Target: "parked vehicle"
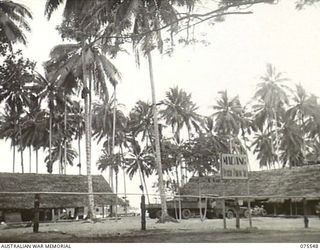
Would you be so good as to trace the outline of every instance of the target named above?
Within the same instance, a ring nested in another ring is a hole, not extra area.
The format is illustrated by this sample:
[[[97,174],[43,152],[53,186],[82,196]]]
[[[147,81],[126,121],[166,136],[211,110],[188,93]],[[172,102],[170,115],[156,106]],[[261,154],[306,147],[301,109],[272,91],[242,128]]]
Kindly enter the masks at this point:
[[[266,208],[265,210],[263,206],[264,205],[260,206],[262,207],[256,206],[252,209],[251,210],[251,215],[254,216],[266,216],[267,214]]]
[[[181,199],[181,219],[188,219],[195,216],[200,215],[200,208],[203,216],[205,215],[207,219],[219,218],[223,217],[223,205],[222,200],[218,199],[210,198],[207,199],[203,198],[200,199],[195,197],[185,197]],[[169,215],[175,218],[179,218],[179,199],[175,197],[175,199],[167,201],[167,207]],[[236,203],[232,200],[225,200],[225,214],[226,218],[231,219],[236,216]],[[149,204],[145,206],[147,210],[151,219],[159,218],[161,215],[161,204]],[[240,216],[245,216],[247,208],[243,207],[239,207],[239,212]]]

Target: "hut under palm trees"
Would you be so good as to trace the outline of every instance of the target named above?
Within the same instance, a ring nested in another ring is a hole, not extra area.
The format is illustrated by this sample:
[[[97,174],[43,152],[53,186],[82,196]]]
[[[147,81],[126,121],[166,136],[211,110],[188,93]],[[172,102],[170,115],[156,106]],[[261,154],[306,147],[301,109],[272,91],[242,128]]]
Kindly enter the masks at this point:
[[[0,220],[9,220],[14,216],[13,220],[31,221],[33,217],[33,213],[35,193],[39,192],[40,196],[40,220],[53,220],[60,219],[62,215],[60,213],[68,211],[73,210],[73,217],[83,217],[88,206],[88,195],[84,194],[88,192],[87,176],[81,175],[67,175],[45,174],[36,174],[4,173],[0,173]],[[94,195],[95,206],[96,212],[101,212],[102,208],[115,204],[115,195],[98,194],[100,195]],[[111,193],[112,191],[109,185],[102,175],[92,175],[93,187],[93,193],[101,192],[106,193]],[[121,204],[121,200],[118,197],[118,204]],[[4,192],[13,192],[9,194]],[[65,216],[69,216],[67,213]]]
[[[308,215],[316,214],[317,207],[320,202],[320,165],[313,165],[311,166],[305,166],[288,169],[279,169],[264,171],[255,171],[249,172],[249,176],[248,180],[243,179],[231,180],[221,179],[220,175],[201,177],[192,177],[188,183],[181,190],[181,195],[197,195],[224,196],[237,197],[246,203],[247,197],[252,197],[252,205],[263,205],[270,215],[303,215],[303,198],[307,200]]]

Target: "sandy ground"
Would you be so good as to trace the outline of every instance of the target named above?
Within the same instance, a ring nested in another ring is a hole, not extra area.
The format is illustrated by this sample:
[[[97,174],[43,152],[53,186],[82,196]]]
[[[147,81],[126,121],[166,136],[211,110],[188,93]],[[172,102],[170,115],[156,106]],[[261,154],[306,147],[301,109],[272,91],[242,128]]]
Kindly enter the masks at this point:
[[[90,223],[82,221],[49,223],[41,223],[39,233],[37,234],[32,233],[32,227],[13,228],[4,225],[0,225],[0,242],[84,242],[88,241],[101,242],[121,242],[121,238],[125,242],[139,242],[138,239],[143,236],[146,242],[159,242],[163,241],[161,235],[170,242],[184,242],[193,242],[193,236],[201,233],[202,238],[196,238],[201,242],[211,242],[212,232],[217,235],[216,241],[224,242],[239,239],[239,242],[246,242],[245,238],[250,242],[264,242],[266,239],[259,236],[267,233],[274,234],[275,240],[278,241],[276,236],[280,234],[287,235],[287,241],[294,240],[297,234],[301,238],[296,238],[300,243],[306,236],[305,241],[320,242],[320,218],[309,218],[309,229],[304,229],[303,218],[267,218],[257,217],[253,218],[253,229],[249,230],[249,223],[248,219],[241,219],[241,230],[235,231],[235,219],[227,220],[227,230],[223,230],[223,219],[217,219],[201,221],[195,218],[175,223],[172,222],[163,224],[156,223],[157,220],[147,219],[147,231],[143,232],[140,230],[141,226],[140,217],[126,217],[117,221],[109,219],[105,219],[99,222],[94,223]],[[206,238],[206,235],[211,235],[211,238]],[[240,236],[239,232],[246,233]],[[179,235],[183,236],[180,240]],[[220,241],[218,235],[221,235]],[[307,235],[311,236],[310,240]],[[272,243],[272,236],[270,239]]]

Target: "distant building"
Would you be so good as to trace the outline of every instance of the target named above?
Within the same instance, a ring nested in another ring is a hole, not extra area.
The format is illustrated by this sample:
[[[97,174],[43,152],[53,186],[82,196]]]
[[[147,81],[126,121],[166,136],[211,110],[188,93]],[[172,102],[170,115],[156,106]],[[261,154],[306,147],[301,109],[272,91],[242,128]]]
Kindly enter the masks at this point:
[[[24,174],[18,173],[0,173],[0,192],[72,192],[83,193],[88,192],[88,187],[87,176],[81,175],[67,175],[45,174],[34,174],[28,173]],[[88,204],[88,195],[78,194],[60,194],[40,194],[40,220],[44,221],[49,220],[56,220],[62,218],[82,218],[86,216]],[[33,216],[34,200],[35,194],[0,194],[0,220],[19,221],[28,221],[32,220]],[[107,195],[94,195],[95,210],[105,215],[109,212],[105,210],[116,203],[115,196]],[[99,192],[112,193],[111,189],[109,185],[102,175],[92,175],[93,187],[93,192]],[[123,204],[122,200],[118,198],[118,204]]]
[[[290,169],[279,169],[264,171],[255,171],[249,172],[249,176],[248,180],[234,179],[225,180],[221,179],[219,175],[203,177],[192,177],[190,180],[181,190],[181,195],[193,195],[206,194],[214,196],[252,196],[255,198],[251,205],[264,205],[269,215],[277,215],[281,214],[294,216],[303,214],[302,198],[304,197],[308,202],[308,213],[315,216],[317,207],[320,201],[320,165],[315,165],[311,166],[303,166]],[[247,204],[245,198],[243,203]]]

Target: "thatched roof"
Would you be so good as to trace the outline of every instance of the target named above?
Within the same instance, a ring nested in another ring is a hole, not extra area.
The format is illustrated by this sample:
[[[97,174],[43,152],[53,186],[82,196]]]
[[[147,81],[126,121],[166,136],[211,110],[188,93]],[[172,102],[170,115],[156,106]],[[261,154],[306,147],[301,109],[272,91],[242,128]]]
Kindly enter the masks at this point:
[[[75,192],[79,193],[84,192],[88,192],[88,187],[87,176],[81,175],[66,175],[44,174],[34,174],[28,173],[24,174],[16,173],[0,173],[0,192]],[[88,205],[88,195],[72,194],[40,194],[40,208],[62,208],[83,207]],[[0,194],[0,209],[9,208],[29,209],[34,207],[34,194]],[[112,192],[109,185],[102,175],[92,175],[93,187],[93,192]],[[114,204],[115,196],[99,195],[94,196],[96,206],[107,205]]]
[[[181,189],[181,194],[188,195],[210,194],[220,196],[264,196],[264,197],[271,196],[286,197],[291,196],[316,197],[320,197],[320,165],[315,165],[313,166],[307,166],[290,169],[281,169],[265,171],[255,171],[249,172],[249,180],[221,180],[220,176],[200,177],[194,177]],[[249,195],[248,194],[248,181],[249,183]]]

